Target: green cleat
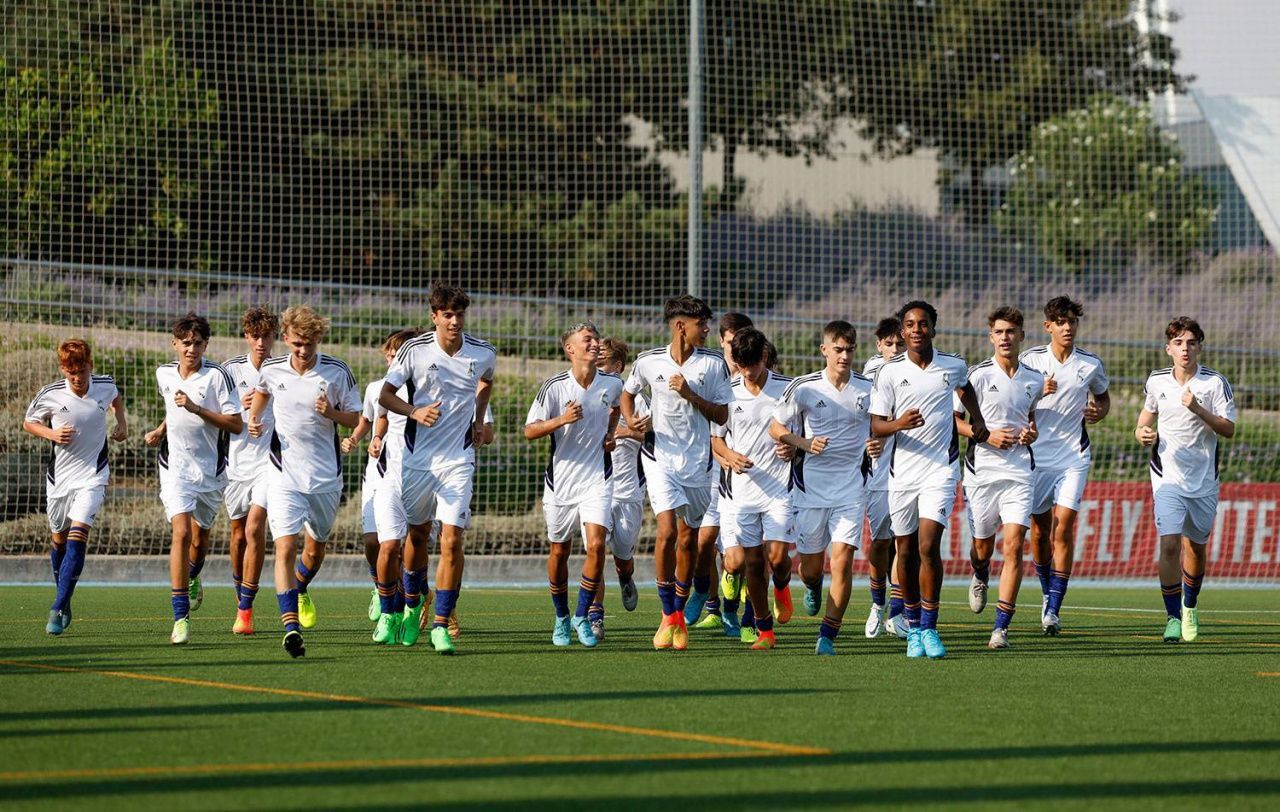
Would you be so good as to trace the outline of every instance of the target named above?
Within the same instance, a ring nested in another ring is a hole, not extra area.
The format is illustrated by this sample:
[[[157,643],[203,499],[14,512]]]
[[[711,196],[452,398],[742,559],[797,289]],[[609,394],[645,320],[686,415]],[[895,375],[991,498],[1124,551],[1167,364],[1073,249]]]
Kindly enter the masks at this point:
[[[378,618],[377,625],[372,635],[373,642],[380,644],[388,644],[393,643],[396,637],[399,618],[396,615],[388,613],[380,613]]]
[[[1199,624],[1199,615],[1197,607],[1188,607],[1183,604],[1181,612],[1180,627],[1181,640],[1188,642],[1193,642],[1198,638]]]
[[[1162,639],[1166,643],[1178,643],[1182,638],[1182,622],[1179,618],[1168,617]]]
[[[721,576],[720,583],[720,597],[722,601],[731,601],[739,598],[742,590],[742,578],[740,574],[734,574],[724,571]]]
[[[309,593],[303,592],[298,595],[298,613],[300,626],[305,629],[310,629],[316,626],[317,620],[317,615],[315,607]]]
[[[188,592],[190,611],[196,611],[202,606],[204,594],[201,579],[197,576],[190,579]]]
[[[378,594],[376,588],[371,589],[371,596],[368,608],[368,620],[377,622],[381,614],[381,602]]]
[[[740,633],[740,640],[746,644],[753,644],[757,641],[759,636],[756,629],[751,627],[743,626]]]
[[[454,654],[456,650],[453,641],[445,627],[434,626],[431,630],[430,635],[430,641],[436,653],[444,655],[450,655]]]
[[[723,622],[720,614],[714,613],[708,613],[694,625],[694,629],[722,629]]]
[[[72,619],[72,611],[69,604],[62,613],[61,623],[63,632],[71,625]]]
[[[400,641],[403,646],[414,646],[421,635],[421,616],[425,605],[420,602],[418,606],[405,608],[401,624],[402,636]]]

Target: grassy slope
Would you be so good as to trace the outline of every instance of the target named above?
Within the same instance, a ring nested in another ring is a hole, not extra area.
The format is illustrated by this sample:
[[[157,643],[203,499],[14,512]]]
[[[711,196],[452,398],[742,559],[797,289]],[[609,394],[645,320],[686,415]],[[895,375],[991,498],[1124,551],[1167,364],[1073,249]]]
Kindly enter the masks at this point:
[[[164,590],[83,589],[77,597],[77,620],[64,637],[50,640],[40,630],[48,589],[0,589],[0,660],[399,701],[397,706],[0,665],[0,794],[13,808],[88,803],[110,808],[158,804],[220,808],[387,808],[438,803],[464,808],[614,808],[659,805],[759,808],[921,805],[1130,806],[1147,799],[1171,807],[1273,807],[1280,798],[1280,745],[1274,707],[1280,680],[1257,674],[1280,671],[1280,614],[1228,611],[1275,605],[1272,593],[1208,590],[1202,643],[1169,647],[1158,642],[1161,620],[1152,591],[1074,590],[1064,637],[1040,638],[1030,605],[1015,619],[1015,649],[997,654],[983,649],[990,617],[976,618],[958,604],[960,591],[949,591],[942,621],[951,656],[945,662],[907,661],[898,641],[861,639],[862,593],[836,659],[811,657],[815,620],[801,617],[781,629],[780,651],[748,653],[724,638],[696,632],[689,653],[652,652],[653,596],[644,594],[640,613],[612,616],[608,640],[596,651],[550,648],[548,599],[540,592],[469,592],[461,603],[465,633],[457,658],[372,646],[363,614],[366,591],[317,589],[322,626],[308,636],[309,657],[293,663],[280,650],[269,592],[260,600],[262,634],[248,640],[230,636],[231,590],[212,589],[194,624],[194,642],[183,650],[167,646]],[[762,740],[830,751],[814,755],[785,755],[728,745],[459,714],[460,708]],[[94,772],[54,781],[20,773],[67,769],[106,770],[152,767],[118,776]],[[393,760],[463,758],[449,766]],[[541,756],[537,763],[489,762],[516,756]],[[192,765],[259,764],[221,771]],[[1122,613],[1081,607],[1131,607]]]

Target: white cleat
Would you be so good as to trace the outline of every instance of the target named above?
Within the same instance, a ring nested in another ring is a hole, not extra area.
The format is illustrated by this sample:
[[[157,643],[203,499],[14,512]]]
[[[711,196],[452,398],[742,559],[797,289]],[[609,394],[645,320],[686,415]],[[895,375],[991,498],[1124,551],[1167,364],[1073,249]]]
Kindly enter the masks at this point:
[[[1056,614],[1046,611],[1042,618],[1042,631],[1045,636],[1057,636],[1061,630],[1060,618]]]
[[[982,613],[987,604],[988,584],[981,582],[974,574],[971,578],[969,589],[969,606],[973,613],[978,614]]]
[[[865,636],[870,639],[878,637],[881,633],[884,623],[885,607],[873,603],[865,625]]]
[[[884,625],[885,630],[899,639],[904,639],[908,638],[909,626],[904,613],[890,618],[886,618]]]
[[[1007,629],[998,629],[993,630],[989,641],[987,647],[993,650],[1009,649],[1008,634]]]

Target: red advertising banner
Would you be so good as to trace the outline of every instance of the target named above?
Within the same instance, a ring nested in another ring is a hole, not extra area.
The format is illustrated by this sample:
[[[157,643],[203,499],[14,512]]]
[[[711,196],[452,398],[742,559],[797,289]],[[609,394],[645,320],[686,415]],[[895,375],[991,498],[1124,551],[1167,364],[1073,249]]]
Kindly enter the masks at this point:
[[[1073,579],[1152,579],[1156,578],[1157,544],[1150,484],[1143,482],[1089,482],[1078,518]],[[1208,545],[1208,577],[1280,582],[1280,484],[1226,484],[1222,485],[1215,528]],[[944,535],[943,556],[947,575],[968,575],[971,534],[963,498],[959,494],[948,532]],[[860,554],[855,565],[858,572],[866,573],[866,561]],[[996,561],[1000,560],[1000,544],[997,538]],[[1030,562],[1029,551],[1023,559]]]

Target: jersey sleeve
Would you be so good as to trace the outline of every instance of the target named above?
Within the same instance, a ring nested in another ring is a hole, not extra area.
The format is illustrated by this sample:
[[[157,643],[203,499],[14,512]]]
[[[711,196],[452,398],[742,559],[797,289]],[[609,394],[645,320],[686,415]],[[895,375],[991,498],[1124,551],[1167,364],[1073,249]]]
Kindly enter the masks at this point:
[[[709,391],[711,402],[720,405],[729,404],[733,399],[732,389],[727,365],[722,361],[715,365],[715,377],[712,386]]]
[[[481,371],[480,378],[485,381],[493,382],[496,372],[496,352],[489,352],[486,361],[486,365]]]
[[[495,425],[495,420],[491,405],[486,405],[483,423],[491,426]]]
[[[531,405],[524,425],[529,425],[549,419],[560,414],[559,405],[555,403],[554,388],[545,383]]]
[[[721,424],[711,423],[710,432],[711,437],[716,437],[724,439],[728,436],[729,430],[728,420],[725,424]]]
[[[795,425],[802,411],[800,386],[787,389],[774,406],[772,418],[779,423],[789,428]]]
[[[954,392],[952,394],[952,408],[954,413],[962,414],[966,411],[962,400],[958,393]]]
[[[1155,414],[1159,413],[1157,395],[1154,390],[1150,376],[1144,386],[1144,409],[1148,412]]]
[[[271,395],[271,390],[269,384],[270,368],[264,364],[262,368],[256,385],[253,391]]]
[[[610,387],[608,406],[612,409],[620,407],[620,397],[623,385],[621,381],[619,380],[616,385]]]
[[[632,368],[624,387],[624,391],[634,395],[638,393],[650,384],[644,369],[645,366],[644,359],[637,359]]]
[[[376,382],[369,386],[366,390],[361,417],[372,424],[377,418],[381,416],[380,411],[379,399],[381,386]]]
[[[217,367],[218,374],[213,376],[214,385],[217,391],[217,400],[221,412],[226,415],[241,415],[243,411],[236,395],[234,386],[230,375],[225,369]]]
[[[1101,395],[1109,390],[1109,380],[1103,364],[1100,360],[1095,368],[1094,373],[1091,377],[1089,384],[1089,390],[1095,395]]]
[[[886,418],[892,418],[894,414],[895,403],[894,392],[890,378],[886,371],[886,367],[882,367],[877,373],[874,381],[871,399],[871,414]]]
[[[339,390],[340,410],[353,413],[360,413],[362,409],[362,395],[353,377],[350,373],[346,371],[338,380]]]
[[[1224,377],[1218,376],[1217,381],[1218,385],[1215,389],[1214,396],[1210,405],[1210,410],[1217,416],[1228,420],[1234,423],[1236,419],[1236,409],[1233,392],[1231,387]]]
[[[412,358],[413,352],[411,348],[404,348],[405,351],[398,353],[388,370],[384,379],[384,383],[390,383],[397,389],[403,386],[412,376]]]
[[[46,395],[42,393],[37,395],[31,402],[28,407],[23,421],[33,423],[45,423],[51,416],[53,410],[52,405]]]

